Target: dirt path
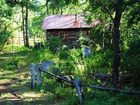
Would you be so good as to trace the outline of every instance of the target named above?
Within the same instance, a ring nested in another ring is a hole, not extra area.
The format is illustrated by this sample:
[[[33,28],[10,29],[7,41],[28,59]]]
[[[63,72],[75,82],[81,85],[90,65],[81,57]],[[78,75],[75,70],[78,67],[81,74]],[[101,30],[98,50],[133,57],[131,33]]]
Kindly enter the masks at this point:
[[[6,105],[10,104],[8,105],[12,104],[17,105],[21,105],[22,103],[22,99],[16,92],[16,90],[12,90],[9,88],[12,83],[15,83],[13,82],[9,82],[11,83],[8,82],[6,83],[0,83],[0,97],[1,95],[0,101],[0,105],[3,105],[8,104]],[[7,94],[7,96],[6,97],[2,97],[3,94]]]
[[[5,70],[1,70],[0,68],[0,105],[62,105],[55,99],[50,97],[51,92],[50,94],[49,92],[49,98],[47,93],[42,93],[38,91],[31,89],[30,88],[30,75],[29,71],[17,71]]]
[[[35,90],[30,89],[30,76],[29,72],[25,71],[20,72],[18,71],[4,71],[0,70],[0,105],[46,105],[47,101],[45,100],[46,94],[41,94],[40,92],[36,92]]]
[[[0,97],[1,95],[0,100],[0,105],[6,105],[4,104],[11,105],[13,104],[14,105],[22,105],[22,97],[21,99],[20,94],[19,96],[16,90],[17,89],[11,89],[10,86],[15,83],[16,83],[17,80],[11,80],[10,77],[8,81],[2,80],[4,81],[0,81]]]
[[[16,56],[16,60],[14,57],[10,57],[13,55],[9,54],[7,55],[5,54],[1,55],[0,53],[0,105],[61,105],[61,103],[53,97],[52,93],[46,93],[38,91],[35,89],[30,89],[30,74],[29,65],[26,61],[26,59],[29,59],[24,57],[26,57],[27,56],[23,56],[27,54],[22,54],[22,56],[21,58],[21,55]],[[18,57],[18,61],[17,59]]]

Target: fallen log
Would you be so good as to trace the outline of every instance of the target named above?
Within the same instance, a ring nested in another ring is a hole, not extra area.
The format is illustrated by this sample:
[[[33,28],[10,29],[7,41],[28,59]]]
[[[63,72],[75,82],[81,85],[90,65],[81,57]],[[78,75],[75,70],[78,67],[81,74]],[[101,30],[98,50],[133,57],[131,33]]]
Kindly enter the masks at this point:
[[[111,75],[109,74],[100,73],[96,73],[95,75],[95,79],[100,79],[102,81],[108,81],[111,77]]]

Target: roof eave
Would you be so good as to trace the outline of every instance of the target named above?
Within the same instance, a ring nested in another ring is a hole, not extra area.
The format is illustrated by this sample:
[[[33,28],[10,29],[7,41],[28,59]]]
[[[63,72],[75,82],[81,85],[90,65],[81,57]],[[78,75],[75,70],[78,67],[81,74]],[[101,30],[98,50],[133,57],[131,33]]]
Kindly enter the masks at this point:
[[[59,28],[47,29],[43,29],[46,30],[63,30],[76,29],[91,29],[93,27],[81,27],[79,28]]]

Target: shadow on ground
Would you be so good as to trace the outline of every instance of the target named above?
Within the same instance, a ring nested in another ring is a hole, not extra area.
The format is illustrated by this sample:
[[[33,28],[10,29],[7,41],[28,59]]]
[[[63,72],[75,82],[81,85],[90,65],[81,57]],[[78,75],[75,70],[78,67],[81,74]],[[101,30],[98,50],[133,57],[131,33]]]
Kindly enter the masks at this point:
[[[30,89],[30,77],[29,72],[25,71],[19,72],[20,71],[14,72],[7,71],[3,72],[5,71],[0,71],[0,78],[1,76],[0,81],[0,105],[55,105],[55,101],[50,101],[50,99],[48,100],[47,94],[38,92],[34,90]]]
[[[26,63],[27,56],[26,58],[27,52],[24,55],[24,52],[16,52],[14,56],[10,53],[1,54],[0,57],[0,105],[58,105],[58,102],[49,97],[51,97],[50,93],[49,96],[45,93],[41,93],[41,92],[30,89],[30,75],[29,66],[27,62]]]

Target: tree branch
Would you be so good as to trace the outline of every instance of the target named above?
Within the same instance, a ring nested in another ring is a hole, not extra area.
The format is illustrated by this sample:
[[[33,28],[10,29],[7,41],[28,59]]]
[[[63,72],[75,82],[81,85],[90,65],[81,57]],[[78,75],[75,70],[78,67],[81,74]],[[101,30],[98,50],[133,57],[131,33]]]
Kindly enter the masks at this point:
[[[101,0],[99,0],[100,3],[105,10],[109,15],[112,21],[114,21],[113,17],[112,16],[110,11],[109,10],[104,4]]]

